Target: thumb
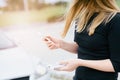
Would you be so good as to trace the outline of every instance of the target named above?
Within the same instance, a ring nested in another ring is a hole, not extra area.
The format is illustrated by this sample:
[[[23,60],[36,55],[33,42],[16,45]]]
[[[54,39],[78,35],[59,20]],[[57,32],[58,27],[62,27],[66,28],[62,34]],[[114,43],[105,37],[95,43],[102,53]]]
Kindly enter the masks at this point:
[[[49,36],[46,36],[47,39],[52,40],[53,37]]]
[[[49,36],[45,36],[43,39],[43,41],[51,41],[51,37]]]

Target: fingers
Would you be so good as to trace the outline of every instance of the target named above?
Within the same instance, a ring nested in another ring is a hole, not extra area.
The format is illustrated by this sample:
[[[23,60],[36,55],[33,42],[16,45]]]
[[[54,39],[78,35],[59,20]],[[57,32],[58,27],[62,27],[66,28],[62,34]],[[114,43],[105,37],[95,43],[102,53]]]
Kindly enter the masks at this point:
[[[76,69],[76,66],[72,63],[75,63],[70,61],[72,60],[68,60],[64,61],[61,61],[60,64],[62,66],[55,68],[55,70],[60,71],[66,71],[70,72]]]
[[[47,45],[49,49],[56,49],[57,47],[56,48],[55,43],[48,38],[44,38],[44,40]]]
[[[66,71],[64,66],[64,68],[62,67],[57,67],[55,68],[54,69],[54,70],[59,71]]]
[[[61,71],[67,71],[68,67],[67,66],[68,62],[66,61],[61,61],[59,64],[59,66],[55,67],[54,70]]]
[[[53,44],[55,43],[52,43],[48,45],[49,49],[57,49],[57,47]]]
[[[63,66],[54,68],[54,70],[61,71],[66,71],[71,72],[72,70],[68,67],[70,66],[64,65],[65,66],[61,65]]]
[[[47,37],[44,37],[43,40],[43,41],[47,42],[45,41],[51,41],[51,39]]]
[[[58,47],[56,42],[54,41],[57,40],[50,36],[45,36],[43,39],[43,40],[47,45],[49,49],[57,49]]]
[[[53,41],[51,36],[46,36],[42,39],[45,41]]]
[[[48,40],[47,39],[46,43],[49,48],[52,49],[54,48],[54,43],[52,41]]]

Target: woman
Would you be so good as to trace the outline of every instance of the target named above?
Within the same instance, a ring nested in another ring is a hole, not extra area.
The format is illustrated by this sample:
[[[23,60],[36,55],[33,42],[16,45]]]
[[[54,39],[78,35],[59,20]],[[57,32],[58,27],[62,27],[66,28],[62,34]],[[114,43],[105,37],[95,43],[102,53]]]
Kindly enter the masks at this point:
[[[118,73],[120,70],[120,13],[119,8],[116,4],[116,0],[74,0],[73,4],[70,10],[66,19],[66,23],[65,28],[63,34],[63,36],[64,38],[72,22],[75,21],[76,23],[75,28],[75,32],[74,43],[69,43],[59,39],[54,38],[50,36],[46,36],[44,39],[44,40],[50,49],[55,49],[60,48],[73,53],[77,53],[78,55],[78,59],[76,59],[63,61],[62,60],[60,64],[65,65],[62,67],[57,69],[57,70],[62,71],[72,71],[76,69],[74,80],[117,80],[118,74]]]

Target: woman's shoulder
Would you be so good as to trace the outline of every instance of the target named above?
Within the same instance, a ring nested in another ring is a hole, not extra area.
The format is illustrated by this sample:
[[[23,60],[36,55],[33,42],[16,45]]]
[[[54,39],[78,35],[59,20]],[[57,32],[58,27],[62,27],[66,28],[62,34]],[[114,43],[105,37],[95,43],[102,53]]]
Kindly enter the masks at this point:
[[[111,19],[109,23],[111,24],[112,22],[112,24],[118,22],[116,23],[120,23],[120,12],[116,13],[112,19]]]
[[[109,28],[109,30],[113,30],[112,29],[116,30],[116,31],[120,30],[120,12],[119,12],[116,14],[115,15],[108,24]],[[119,32],[120,32],[120,31],[119,31]]]
[[[116,13],[116,14],[113,18],[113,20],[116,20],[114,21],[119,20],[120,20],[120,12]]]
[[[116,13],[115,17],[119,17],[120,19],[120,12]]]

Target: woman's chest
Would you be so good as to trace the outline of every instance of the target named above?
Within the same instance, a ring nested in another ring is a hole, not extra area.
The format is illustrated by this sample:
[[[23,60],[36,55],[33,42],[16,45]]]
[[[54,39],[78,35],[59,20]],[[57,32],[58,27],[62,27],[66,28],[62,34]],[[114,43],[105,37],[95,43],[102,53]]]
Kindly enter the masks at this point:
[[[80,33],[76,32],[75,33],[75,40],[78,44],[81,48],[82,47],[90,49],[97,49],[95,50],[105,47],[109,46],[108,45],[107,34],[107,30],[105,28],[99,27],[95,30],[95,33],[93,35],[89,36],[87,31],[84,31]]]

